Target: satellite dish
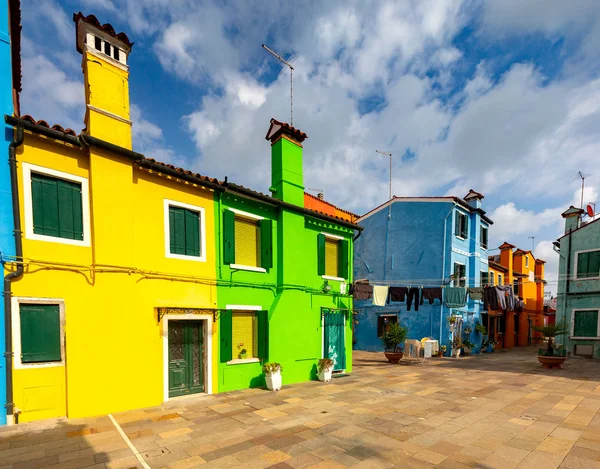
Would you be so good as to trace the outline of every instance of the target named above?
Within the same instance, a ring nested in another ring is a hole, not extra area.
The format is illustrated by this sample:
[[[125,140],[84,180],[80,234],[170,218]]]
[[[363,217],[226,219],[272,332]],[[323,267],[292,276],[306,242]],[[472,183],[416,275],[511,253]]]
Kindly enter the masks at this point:
[[[586,208],[587,213],[590,218],[593,218],[594,216],[594,210],[591,204],[588,204]]]

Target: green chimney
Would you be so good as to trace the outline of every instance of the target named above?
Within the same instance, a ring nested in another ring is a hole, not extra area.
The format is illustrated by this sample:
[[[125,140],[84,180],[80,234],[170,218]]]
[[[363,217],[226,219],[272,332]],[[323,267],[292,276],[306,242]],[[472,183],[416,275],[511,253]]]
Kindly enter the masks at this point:
[[[585,212],[581,209],[573,207],[575,206],[569,206],[571,207],[561,214],[564,219],[565,217],[565,234],[566,234],[577,229],[579,226],[580,217]]]
[[[271,119],[270,128],[265,138],[271,142],[272,172],[271,186],[270,190],[274,198],[299,206],[304,207],[304,188],[303,179],[302,142],[308,137],[305,133],[285,123]]]

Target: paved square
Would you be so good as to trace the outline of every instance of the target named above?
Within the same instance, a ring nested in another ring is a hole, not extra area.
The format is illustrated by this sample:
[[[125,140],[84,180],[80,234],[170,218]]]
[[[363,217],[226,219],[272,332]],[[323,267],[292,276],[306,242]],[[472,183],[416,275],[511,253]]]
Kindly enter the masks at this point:
[[[360,468],[520,468],[600,468],[600,362],[583,359],[569,359],[562,370],[543,370],[535,358],[536,349],[530,348],[457,359],[433,359],[423,364],[388,365],[381,353],[354,352],[355,370],[351,376],[337,378],[326,384],[315,382],[286,386],[276,394],[259,389],[208,396],[175,399],[160,407],[115,414],[114,418],[130,441],[129,446],[109,417],[39,422],[0,429],[0,469],[51,468],[194,468]]]

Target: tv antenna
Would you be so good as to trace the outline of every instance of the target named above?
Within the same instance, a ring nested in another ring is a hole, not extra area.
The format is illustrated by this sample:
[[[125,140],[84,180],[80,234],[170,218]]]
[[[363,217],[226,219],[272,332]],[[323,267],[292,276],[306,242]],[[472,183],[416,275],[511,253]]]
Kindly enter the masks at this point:
[[[393,153],[376,150],[376,152],[385,156],[389,156],[389,200],[393,199],[392,198],[392,154]]]
[[[293,126],[293,74],[294,68],[289,60],[295,59],[295,53],[291,57],[293,58],[287,60],[283,58],[280,54],[278,54],[264,44],[262,44],[262,48],[264,49],[279,61],[289,68],[290,72],[290,125]]]
[[[317,198],[323,200],[324,196],[324,191],[323,189],[315,188],[307,188],[307,190],[313,192],[317,192]]]
[[[583,202],[584,192],[585,176],[581,173],[583,172],[579,171],[578,174],[581,179],[582,184],[581,191],[581,197],[580,208],[583,209]]]
[[[535,240],[536,236],[531,236],[527,238],[530,239],[532,239],[532,254],[535,258]]]

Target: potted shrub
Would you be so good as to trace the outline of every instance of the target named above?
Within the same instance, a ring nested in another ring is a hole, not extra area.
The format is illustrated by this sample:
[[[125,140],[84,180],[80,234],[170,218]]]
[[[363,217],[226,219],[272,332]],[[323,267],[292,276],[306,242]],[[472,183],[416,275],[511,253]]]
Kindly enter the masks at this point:
[[[445,355],[447,349],[446,345],[441,345],[440,348],[440,356],[444,356],[444,353]]]
[[[454,338],[452,345],[452,355],[458,358],[460,355],[461,350],[463,346],[463,342],[460,337],[458,337],[458,336]]]
[[[241,359],[246,359],[247,357],[247,351],[246,349],[242,349],[238,355],[238,358]]]
[[[465,339],[462,344],[463,346],[463,351],[465,355],[467,355],[471,354],[472,349],[476,346],[471,342],[469,340]]]
[[[403,356],[403,350],[402,345],[406,339],[407,329],[396,323],[391,323],[388,330],[382,338],[386,357],[390,363],[397,364]]]
[[[542,327],[536,326],[531,326],[534,330],[541,333],[548,342],[546,349],[539,349],[537,360],[546,368],[560,368],[566,359],[566,350],[563,350],[555,346],[555,337],[568,334],[569,329],[565,322],[564,322],[547,325]]]
[[[464,328],[464,332],[468,337],[471,334],[472,330],[472,328],[470,327],[466,327]]]
[[[328,358],[319,359],[317,367],[318,379],[322,382],[328,382],[331,380],[333,369],[334,363],[332,359]]]
[[[263,365],[262,369],[265,375],[267,387],[270,391],[277,391],[281,389],[282,383],[282,379],[281,374],[282,368],[279,363],[272,362],[268,362]]]
[[[486,327],[482,324],[480,322],[476,322],[478,323],[475,326],[475,331],[483,335],[486,335],[487,333]]]

